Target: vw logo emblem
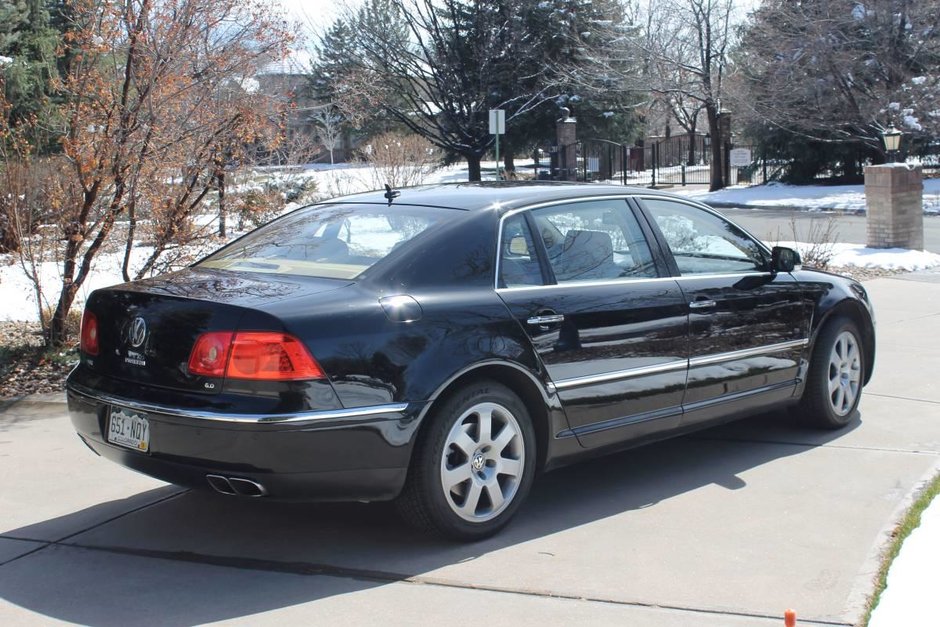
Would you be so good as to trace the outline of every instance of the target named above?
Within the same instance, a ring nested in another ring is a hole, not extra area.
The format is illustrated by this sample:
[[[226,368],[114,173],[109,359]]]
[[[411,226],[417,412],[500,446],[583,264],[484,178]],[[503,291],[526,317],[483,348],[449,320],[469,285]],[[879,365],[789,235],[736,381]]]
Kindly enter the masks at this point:
[[[146,338],[147,330],[147,326],[145,321],[142,317],[138,316],[131,321],[128,332],[128,341],[133,348],[138,348],[143,345]]]

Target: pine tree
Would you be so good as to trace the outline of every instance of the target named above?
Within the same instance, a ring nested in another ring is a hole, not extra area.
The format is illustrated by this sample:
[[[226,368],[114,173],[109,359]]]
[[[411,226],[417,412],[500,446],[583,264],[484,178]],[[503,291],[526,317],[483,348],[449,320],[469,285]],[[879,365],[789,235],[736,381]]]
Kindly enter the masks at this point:
[[[10,106],[9,113],[9,124],[13,127],[28,124],[35,130],[37,147],[42,151],[52,148],[57,131],[53,104],[51,97],[53,93],[53,80],[58,76],[56,50],[61,40],[61,34],[50,25],[49,3],[42,0],[8,0],[0,6],[0,57],[6,57],[0,64],[0,71],[5,97]]]

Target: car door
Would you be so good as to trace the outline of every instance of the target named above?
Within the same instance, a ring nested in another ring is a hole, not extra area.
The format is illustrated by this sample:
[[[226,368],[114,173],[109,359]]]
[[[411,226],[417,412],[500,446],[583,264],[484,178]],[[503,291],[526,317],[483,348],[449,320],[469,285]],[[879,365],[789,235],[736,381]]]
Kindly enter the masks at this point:
[[[640,201],[664,247],[671,253],[670,265],[676,276],[689,309],[689,373],[683,403],[684,411],[683,426],[758,408],[792,396],[795,390],[805,348],[808,343],[809,315],[799,283],[790,274],[771,272],[767,249],[737,226],[710,210],[677,200],[647,196]]]
[[[562,203],[509,214],[502,219],[498,293],[529,336],[547,370],[568,416],[571,432],[555,436],[576,435],[585,447],[611,446],[678,426],[687,367],[687,305],[677,282],[669,276],[660,251],[648,244],[653,232],[639,220],[624,198],[605,199]]]

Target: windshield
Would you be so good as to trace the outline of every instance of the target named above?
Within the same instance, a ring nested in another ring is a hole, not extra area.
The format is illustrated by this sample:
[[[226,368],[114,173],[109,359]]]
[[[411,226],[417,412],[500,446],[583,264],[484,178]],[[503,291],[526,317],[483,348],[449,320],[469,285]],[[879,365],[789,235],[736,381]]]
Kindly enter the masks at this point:
[[[436,224],[444,215],[443,210],[409,206],[331,205],[300,210],[266,225],[225,247],[198,263],[198,267],[280,274],[287,274],[346,279],[355,278],[403,244]]]

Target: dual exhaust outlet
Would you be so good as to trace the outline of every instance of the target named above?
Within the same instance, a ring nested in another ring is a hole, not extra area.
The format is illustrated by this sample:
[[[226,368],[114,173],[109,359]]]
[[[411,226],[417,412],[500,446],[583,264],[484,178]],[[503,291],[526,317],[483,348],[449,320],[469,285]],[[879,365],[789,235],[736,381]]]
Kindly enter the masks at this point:
[[[228,477],[212,474],[207,474],[206,478],[209,484],[215,491],[229,496],[262,497],[267,495],[267,491],[262,484],[248,479],[235,477]]]

